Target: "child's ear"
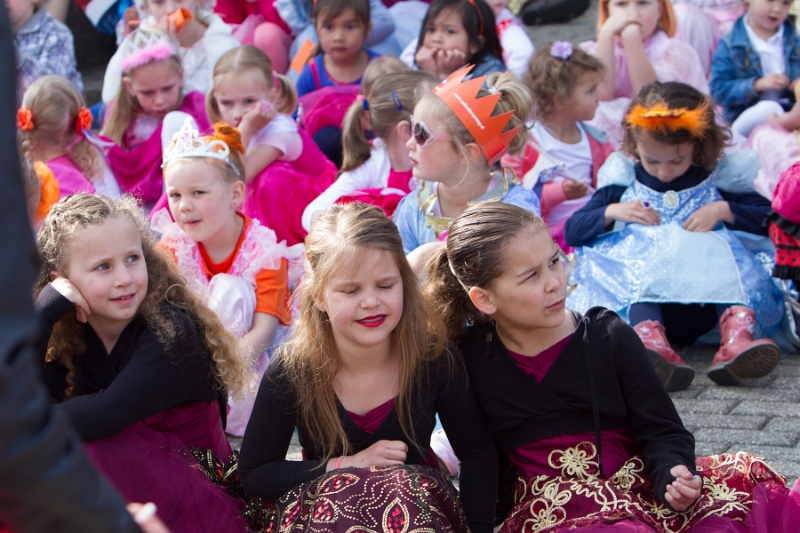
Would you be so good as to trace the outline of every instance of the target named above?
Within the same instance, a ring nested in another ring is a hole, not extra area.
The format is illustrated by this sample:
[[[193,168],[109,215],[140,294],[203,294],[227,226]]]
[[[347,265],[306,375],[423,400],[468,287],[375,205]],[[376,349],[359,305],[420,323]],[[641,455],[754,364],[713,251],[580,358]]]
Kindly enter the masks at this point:
[[[402,139],[404,143],[408,142],[411,136],[410,123],[406,120],[402,120],[395,126],[395,130],[398,136]]]
[[[131,97],[135,97],[130,79],[127,75],[122,77],[122,82],[124,86],[128,92]]]
[[[241,180],[237,180],[233,183],[232,198],[232,205],[235,209],[239,210],[243,202],[246,187],[244,182]]]
[[[476,54],[485,44],[485,38],[483,35],[479,35],[476,40],[470,42],[469,47],[470,55]]]
[[[469,164],[472,164],[478,161],[482,154],[482,152],[478,144],[473,142],[474,143],[468,143],[464,145],[467,153],[467,159]]]
[[[498,310],[493,300],[492,294],[488,291],[479,287],[473,287],[469,289],[469,297],[475,307],[481,312],[487,315],[493,315]]]
[[[319,297],[320,296],[314,296],[313,299],[315,305],[320,312],[327,313],[326,307],[325,304],[324,299]]]

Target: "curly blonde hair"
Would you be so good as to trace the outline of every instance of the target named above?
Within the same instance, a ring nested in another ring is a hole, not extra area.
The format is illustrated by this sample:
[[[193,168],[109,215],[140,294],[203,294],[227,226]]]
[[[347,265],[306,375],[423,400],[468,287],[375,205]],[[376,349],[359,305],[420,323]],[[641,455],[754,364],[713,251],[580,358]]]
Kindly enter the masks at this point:
[[[103,196],[82,193],[66,197],[54,205],[41,227],[37,240],[41,261],[41,268],[33,290],[37,296],[49,282],[51,271],[62,271],[67,262],[70,244],[82,231],[110,219],[130,219],[139,230],[148,277],[147,293],[136,315],[143,318],[161,344],[169,347],[181,333],[163,305],[169,303],[184,309],[189,314],[210,357],[219,389],[240,398],[247,385],[247,370],[238,353],[237,341],[225,328],[215,313],[190,291],[186,281],[178,272],[167,252],[156,246],[155,236],[150,232],[147,219],[133,198],[111,199]],[[74,308],[55,324],[47,349],[46,362],[58,361],[68,370],[66,398],[75,394],[75,367],[72,360],[85,352],[84,336],[86,325],[78,322]]]
[[[392,254],[397,264],[403,284],[403,311],[399,322],[391,334],[392,349],[400,356],[400,373],[398,380],[397,412],[401,427],[411,442],[418,442],[413,433],[412,397],[425,373],[426,364],[440,357],[449,357],[449,352],[444,349],[446,332],[442,321],[425,302],[418,288],[418,281],[405,256],[397,227],[379,208],[360,203],[335,204],[319,217],[305,241],[305,274],[297,293],[300,298],[300,311],[292,337],[282,349],[284,372],[293,389],[297,401],[296,407],[300,422],[320,443],[320,449],[325,450],[325,459],[354,452],[338,415],[333,381],[339,368],[338,351],[328,315],[317,307],[314,300],[321,297],[330,277],[343,260],[367,249],[385,250]]]

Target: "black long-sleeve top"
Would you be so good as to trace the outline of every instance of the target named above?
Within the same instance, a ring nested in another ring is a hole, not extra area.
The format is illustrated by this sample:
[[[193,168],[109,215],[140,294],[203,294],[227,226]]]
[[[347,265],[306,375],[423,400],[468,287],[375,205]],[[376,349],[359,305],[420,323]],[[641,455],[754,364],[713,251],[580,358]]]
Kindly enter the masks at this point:
[[[488,481],[497,478],[496,452],[482,412],[476,400],[461,359],[444,353],[420,373],[424,376],[413,395],[412,418],[413,431],[420,442],[414,443],[403,433],[394,407],[376,431],[370,435],[358,427],[337,399],[339,416],[350,443],[357,453],[382,440],[400,440],[408,445],[406,464],[422,465],[429,448],[429,438],[435,426],[435,416],[437,412],[461,465],[461,501],[471,530],[475,533],[493,531],[496,484]],[[297,485],[314,479],[325,473],[327,464],[319,459],[324,456],[323,445],[298,421],[294,388],[284,374],[280,356],[271,361],[262,381],[242,444],[239,463],[239,476],[248,495],[271,499],[278,498]],[[295,426],[306,458],[302,461],[287,461],[285,458]]]
[[[75,394],[58,406],[67,415],[83,441],[89,441],[112,435],[137,422],[170,408],[186,403],[219,401],[224,417],[226,396],[216,384],[210,358],[197,333],[193,322],[185,311],[171,304],[165,304],[178,333],[168,349],[161,343],[142,317],[137,316],[125,327],[110,354],[89,325],[85,325],[85,352],[74,357],[73,362],[76,367]],[[48,339],[55,325],[74,305],[48,284],[40,293],[34,304]],[[57,361],[43,364],[43,375],[53,397],[60,401],[64,400],[67,387],[65,367]],[[41,362],[46,354],[41,353]]]
[[[566,222],[564,233],[565,241],[571,246],[581,246],[589,244],[602,234],[612,229],[614,222],[603,227],[606,207],[611,204],[620,202],[622,196],[628,187],[616,185],[610,185],[597,190],[590,200]],[[771,206],[770,201],[757,193],[733,193],[720,190],[721,197],[727,202],[734,217],[734,224],[724,223],[730,230],[738,230],[759,235],[766,235],[766,230],[761,226]],[[670,190],[678,192],[697,186],[710,176],[710,172],[702,167],[692,166],[685,174],[669,183],[662,182],[644,170],[640,162],[635,165],[635,179],[656,192],[664,193]]]
[[[645,348],[633,329],[612,312],[602,308],[592,308],[586,314],[572,338],[541,381],[537,382],[517,366],[502,343],[493,324],[470,327],[467,335],[459,346],[479,402],[487,417],[489,429],[506,451],[547,437],[628,427],[632,439],[640,446],[646,470],[653,480],[657,496],[663,500],[667,485],[675,479],[670,473],[672,467],[682,464],[695,473],[694,437],[684,427],[671,399],[658,378]],[[593,404],[586,362],[587,353],[591,357],[596,388],[600,427],[594,427]]]

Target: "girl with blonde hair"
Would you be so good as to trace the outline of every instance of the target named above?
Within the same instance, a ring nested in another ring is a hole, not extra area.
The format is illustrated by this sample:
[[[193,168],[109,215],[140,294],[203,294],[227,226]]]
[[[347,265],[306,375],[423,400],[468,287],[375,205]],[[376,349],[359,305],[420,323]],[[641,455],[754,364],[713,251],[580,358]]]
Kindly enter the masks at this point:
[[[53,75],[40,77],[27,88],[22,100],[22,105],[17,112],[17,124],[19,131],[23,156],[33,162],[42,162],[52,171],[57,182],[60,197],[79,192],[93,193],[97,191],[110,196],[120,196],[120,190],[115,177],[108,167],[91,134],[91,114],[85,106],[82,95],[68,79]]]
[[[119,49],[121,73],[116,93],[106,112],[105,121],[100,134],[111,144],[107,151],[107,157],[123,191],[139,199],[148,207],[152,207],[162,194],[163,182],[161,167],[162,149],[182,125],[186,116],[192,117],[199,129],[204,131],[210,126],[204,110],[204,94],[197,92],[183,93],[184,72],[178,45],[167,33],[157,29],[141,27],[126,37]]]
[[[305,131],[299,127],[291,116],[297,106],[297,94],[291,82],[285,76],[274,73],[269,57],[255,46],[242,46],[223,55],[214,69],[213,87],[208,93],[206,103],[209,118],[214,122],[222,121],[239,129],[246,152],[244,158],[244,177],[247,187],[243,208],[245,214],[275,231],[279,241],[285,240],[290,245],[301,243],[307,233],[301,223],[302,214],[307,205],[332,183],[336,174],[336,169]]]
[[[490,480],[497,474],[495,452],[462,365],[445,344],[443,324],[427,307],[417,287],[418,281],[405,258],[398,230],[378,207],[353,203],[333,206],[319,217],[306,239],[306,269],[299,289],[300,313],[291,338],[266,371],[242,445],[239,475],[249,495],[273,500],[274,521],[283,528],[304,527],[312,531],[381,530],[424,530],[488,533],[493,529],[496,487]],[[427,445],[438,414],[461,461],[460,497],[463,510],[452,486],[438,470],[438,462]],[[303,450],[303,461],[286,461],[285,456],[296,427]]]
[[[154,502],[168,527],[174,532],[248,532],[241,510],[244,502],[229,496],[220,485],[226,481],[217,469],[231,460],[231,449],[223,432],[228,394],[239,397],[246,384],[247,374],[238,354],[236,342],[212,311],[193,295],[165,252],[159,250],[143,215],[132,199],[113,200],[99,195],[77,194],[64,199],[52,207],[38,234],[38,246],[43,261],[35,287],[36,303],[48,340],[42,358],[44,380],[83,442],[94,463],[128,501]]]

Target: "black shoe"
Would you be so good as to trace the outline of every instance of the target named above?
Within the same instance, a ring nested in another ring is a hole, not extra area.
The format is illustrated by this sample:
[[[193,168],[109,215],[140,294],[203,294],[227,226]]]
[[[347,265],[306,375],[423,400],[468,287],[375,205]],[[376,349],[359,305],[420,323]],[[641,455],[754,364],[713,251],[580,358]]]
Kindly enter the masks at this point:
[[[590,4],[590,0],[531,0],[521,9],[521,18],[526,25],[542,25],[556,23],[565,23],[577,17],[585,12],[588,8]]]

